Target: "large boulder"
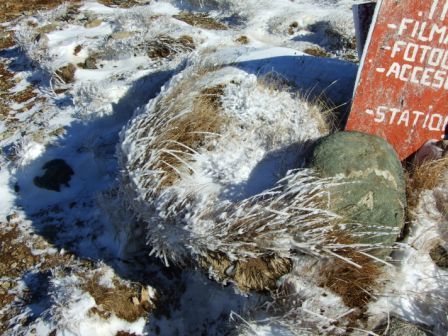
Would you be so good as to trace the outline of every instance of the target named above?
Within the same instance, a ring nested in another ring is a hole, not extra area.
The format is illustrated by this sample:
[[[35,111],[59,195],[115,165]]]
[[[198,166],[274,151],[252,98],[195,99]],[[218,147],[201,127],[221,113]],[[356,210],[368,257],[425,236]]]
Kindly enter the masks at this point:
[[[335,186],[331,196],[330,209],[344,217],[344,222],[349,223],[344,229],[355,242],[388,246],[394,243],[404,225],[406,201],[404,175],[401,164],[392,146],[380,137],[356,132],[339,132],[322,138],[315,145],[309,158],[309,166],[318,170],[323,177],[341,177],[341,184]],[[385,255],[385,249],[380,249],[377,254]]]

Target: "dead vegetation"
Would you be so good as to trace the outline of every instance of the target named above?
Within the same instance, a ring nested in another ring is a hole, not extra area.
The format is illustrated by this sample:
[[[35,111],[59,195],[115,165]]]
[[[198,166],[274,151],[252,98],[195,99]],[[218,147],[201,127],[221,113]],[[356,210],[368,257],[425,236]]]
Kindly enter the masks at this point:
[[[192,26],[199,27],[204,29],[213,30],[227,30],[228,26],[224,24],[217,21],[213,18],[204,13],[197,13],[183,12],[173,17],[188,24]]]
[[[76,70],[76,66],[70,63],[70,64],[67,65],[62,67],[57,70],[56,69],[56,74],[64,83],[68,84],[74,82],[75,74]]]
[[[146,289],[142,288],[134,284],[126,285],[117,279],[113,279],[114,288],[109,288],[100,284],[100,278],[99,274],[96,274],[90,278],[86,279],[85,283],[82,285],[82,289],[88,292],[94,299],[97,306],[91,309],[89,313],[97,315],[104,319],[109,319],[113,313],[119,318],[130,322],[134,322],[140,318],[146,316],[153,307]]]
[[[155,143],[161,151],[158,161],[154,163],[153,169],[162,171],[163,173],[160,177],[159,185],[161,188],[170,186],[176,181],[179,176],[179,172],[178,167],[188,160],[190,155],[189,151],[194,150],[207,145],[205,141],[205,134],[210,133],[218,133],[225,121],[225,118],[220,113],[221,108],[220,97],[222,95],[224,86],[220,85],[205,89],[194,99],[191,112],[182,115],[182,116],[173,118],[168,130],[159,136]]]
[[[296,31],[299,25],[298,26],[298,22],[295,21],[289,25],[288,29],[288,33],[289,35],[293,35]]]
[[[0,93],[2,94],[7,91],[14,87],[13,80],[14,74],[8,70],[6,69],[5,64],[1,63],[0,64]]]
[[[341,297],[345,305],[351,308],[361,307],[365,307],[371,300],[376,287],[378,278],[381,273],[380,266],[370,257],[364,255],[352,249],[342,249],[337,252],[340,256],[349,259],[360,267],[357,267],[339,258],[331,258],[328,262],[324,262],[321,268],[322,273],[319,285],[329,289]]]
[[[448,156],[438,160],[427,161],[420,163],[415,163],[411,165],[406,174],[406,191],[408,208],[407,209],[407,216],[410,220],[414,217],[413,213],[418,205],[420,194],[425,190],[432,190],[440,183],[444,173],[448,172]]]
[[[134,0],[99,0],[98,2],[106,6],[112,7],[129,8],[140,4],[140,3]]]
[[[14,290],[17,285],[16,279],[20,277],[32,267],[39,262],[40,257],[33,255],[32,251],[21,236],[21,233],[16,223],[10,226],[5,223],[0,223],[0,277],[3,278],[0,282],[0,334],[4,333],[8,328],[10,319],[18,313],[13,309],[3,309],[13,302],[16,298]]]
[[[74,49],[74,55],[77,56],[82,49],[83,48],[82,45],[77,45]]]
[[[77,4],[81,1],[51,0],[32,0],[24,1],[8,0],[4,0],[0,2],[0,22],[7,22],[17,18],[18,17],[24,15],[30,15],[37,11],[42,10],[48,10],[56,7],[66,2],[72,4]]]
[[[289,259],[272,256],[267,256],[232,262],[222,253],[209,252],[205,257],[201,258],[199,263],[203,269],[211,269],[212,275],[216,277],[218,281],[225,282],[229,280],[235,283],[241,291],[245,292],[254,291],[261,291],[274,290],[277,286],[277,280],[282,276],[288,273],[292,270],[292,263]]]
[[[243,35],[241,36],[239,36],[235,41],[240,44],[245,45],[249,44],[249,38],[247,36]]]
[[[156,38],[148,44],[148,56],[153,59],[158,59],[167,58],[175,55],[181,53],[194,51],[195,45],[192,36],[184,35],[176,39],[169,36],[160,36]]]
[[[310,55],[318,57],[324,57],[326,58],[331,57],[331,54],[327,52],[323,49],[319,47],[312,47],[305,49],[304,52]]]
[[[0,274],[4,277],[9,277],[13,278],[21,275],[25,271],[39,260],[39,257],[32,254],[31,250],[21,238],[20,240],[20,232],[16,224],[9,230],[0,230],[0,241],[1,245],[0,254]]]
[[[11,31],[5,31],[3,27],[0,27],[0,50],[1,50],[12,47],[16,44],[15,43],[14,38],[13,39],[14,33]]]
[[[31,85],[24,90],[20,91],[16,93],[11,96],[11,99],[17,103],[21,104],[29,101],[32,99],[36,98],[37,94],[34,90],[35,88]]]

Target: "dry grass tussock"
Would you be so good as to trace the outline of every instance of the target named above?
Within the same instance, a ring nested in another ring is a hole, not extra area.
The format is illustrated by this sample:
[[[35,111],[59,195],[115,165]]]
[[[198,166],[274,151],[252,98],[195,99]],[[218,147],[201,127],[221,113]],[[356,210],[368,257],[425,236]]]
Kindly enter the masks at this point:
[[[225,123],[225,119],[220,112],[221,107],[220,98],[224,87],[220,85],[202,90],[199,95],[195,96],[192,103],[191,110],[180,114],[178,109],[184,109],[183,103],[188,104],[185,100],[177,96],[185,88],[182,84],[165,102],[168,106],[161,104],[157,107],[154,115],[156,115],[158,127],[153,128],[157,133],[147,148],[147,159],[152,155],[156,155],[158,160],[150,160],[151,166],[147,169],[158,172],[157,181],[157,190],[170,186],[180,177],[181,173],[179,169],[180,166],[189,168],[188,161],[193,154],[200,148],[208,145],[205,140],[208,134],[218,134]]]
[[[448,172],[448,156],[441,159],[432,161],[427,161],[417,164],[411,166],[406,174],[406,189],[408,208],[408,218],[413,219],[413,213],[418,205],[420,195],[423,190],[432,190],[440,183],[444,173]]]
[[[332,291],[341,297],[345,305],[351,308],[359,307],[360,308],[365,307],[372,299],[377,288],[377,281],[381,273],[381,267],[371,257],[364,255],[353,249],[348,248],[339,250],[337,254],[342,257],[350,260],[358,266],[349,263],[342,259],[336,258],[332,258],[327,261],[322,263],[321,268],[322,272],[319,281],[319,285]]]
[[[72,0],[73,1],[59,0],[29,0],[25,1],[9,0],[2,0],[0,3],[0,21],[5,22],[10,21],[20,16],[25,15],[29,15],[39,10],[47,10],[52,9],[64,3],[68,3],[72,5],[80,4],[80,1]]]
[[[331,54],[327,52],[323,49],[319,47],[312,47],[305,49],[304,52],[310,55],[317,57],[322,57],[326,58],[331,57]]]
[[[202,209],[186,224],[185,215],[189,205],[194,206],[194,195],[179,195],[171,187],[182,177],[193,173],[192,160],[201,153],[213,149],[213,141],[231,122],[222,113],[221,97],[225,86],[216,84],[204,89],[203,77],[216,69],[205,68],[181,79],[160,99],[153,102],[150,114],[139,116],[127,131],[124,141],[125,147],[129,143],[136,144],[124,165],[128,171],[136,172],[136,182],[139,201],[135,202],[135,188],[124,176],[123,193],[128,199],[129,206],[149,222],[147,227],[148,243],[153,248],[152,253],[168,262],[181,263],[190,258],[195,259],[220,281],[233,281],[243,290],[262,290],[274,288],[278,278],[291,270],[291,262],[302,253],[317,256],[329,256],[326,247],[334,243],[328,238],[344,219],[328,210],[330,190],[341,181],[334,178],[321,178],[315,171],[303,169],[291,171],[271,189],[236,203],[224,203]],[[290,84],[266,76],[260,84],[267,90],[280,90],[281,86]],[[347,271],[347,277],[354,277],[359,287],[363,287],[356,274]],[[357,258],[352,264],[358,263],[368,264],[355,253],[352,258]],[[158,213],[154,215],[152,204],[156,204]],[[202,223],[207,223],[207,230],[201,230]],[[331,280],[327,285],[336,286]],[[331,191],[331,197],[338,197]],[[320,109],[316,108],[316,113],[321,113]],[[342,270],[342,265],[334,267]]]
[[[160,36],[156,38],[148,44],[148,56],[153,59],[157,59],[170,57],[180,53],[189,52],[193,51],[195,49],[195,45],[192,36],[184,35],[176,39],[169,36]]]
[[[274,256],[266,256],[244,260],[240,260],[232,262],[227,258],[225,254],[211,252],[200,258],[199,264],[205,269],[210,269],[213,276],[220,282],[231,281],[236,284],[241,291],[246,292],[252,290],[259,291],[274,290],[277,286],[277,280],[282,276],[288,273],[292,270],[292,261],[288,259]]]
[[[139,289],[137,285],[126,285],[115,279],[113,281],[115,288],[109,288],[99,284],[100,276],[96,274],[90,278],[87,278],[82,286],[82,289],[88,292],[94,299],[97,306],[91,309],[90,313],[95,314],[107,320],[113,313],[119,318],[130,322],[134,322],[140,318],[146,316],[153,307],[149,301],[138,299],[142,296],[139,292]]]
[[[225,24],[221,23],[210,17],[204,13],[197,13],[183,12],[178,15],[173,16],[176,19],[187,23],[190,25],[198,27],[205,29],[214,30],[226,30],[229,28]]]
[[[216,218],[214,226],[204,238],[204,245],[211,251],[224,251],[231,260],[262,257],[266,255],[273,254],[287,258],[291,256],[291,250],[313,255],[320,255],[318,246],[324,246],[328,241],[327,237],[337,226],[340,222],[341,218],[327,209],[328,197],[328,190],[337,182],[333,179],[322,179],[311,170],[292,170],[273,188],[253,197],[246,199],[235,204],[228,205],[204,216],[210,216]],[[223,213],[227,214],[225,218],[219,217]]]
[[[134,0],[98,0],[98,2],[106,6],[112,7],[129,8],[140,4],[138,2]]]

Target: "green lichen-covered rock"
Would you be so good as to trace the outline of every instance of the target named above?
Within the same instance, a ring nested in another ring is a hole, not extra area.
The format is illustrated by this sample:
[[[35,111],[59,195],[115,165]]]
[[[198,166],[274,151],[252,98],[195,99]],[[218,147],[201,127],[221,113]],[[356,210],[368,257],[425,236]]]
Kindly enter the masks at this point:
[[[335,187],[331,194],[330,209],[343,216],[349,227],[344,227],[344,232],[348,232],[352,238],[361,243],[380,243],[387,246],[393,244],[404,225],[406,197],[403,169],[395,151],[385,140],[376,136],[355,132],[339,132],[323,138],[314,146],[309,161],[309,166],[318,170],[325,177],[341,177],[343,183]],[[380,255],[384,256],[386,251],[381,249]]]

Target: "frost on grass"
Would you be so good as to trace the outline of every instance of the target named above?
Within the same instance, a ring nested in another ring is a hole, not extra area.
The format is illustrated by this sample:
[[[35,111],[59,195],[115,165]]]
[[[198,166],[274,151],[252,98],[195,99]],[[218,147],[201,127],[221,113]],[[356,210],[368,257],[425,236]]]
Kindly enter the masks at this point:
[[[65,334],[84,335],[91,334],[93,329],[96,334],[107,335],[114,335],[123,332],[142,334],[145,323],[145,318],[152,307],[151,296],[147,293],[153,293],[149,288],[143,289],[140,293],[135,286],[116,277],[111,269],[106,266],[102,265],[92,272],[84,268],[79,268],[67,270],[60,267],[41,275],[32,273],[28,275],[27,284],[37,283],[39,293],[33,293],[37,288],[30,288],[33,297],[24,300],[32,300],[37,309],[42,311],[40,315],[34,319],[30,317],[29,322],[26,326],[16,330],[20,334]],[[143,302],[141,293],[145,293],[145,302]],[[24,317],[18,315],[19,319]]]
[[[447,286],[448,272],[446,268],[438,266],[435,262],[433,253],[435,248],[446,250],[448,246],[448,224],[446,211],[448,202],[447,185],[448,170],[446,164],[446,159],[423,163],[411,169],[408,181],[408,200],[411,207],[410,211],[407,236],[400,245],[400,249],[391,256],[397,261],[397,268],[389,269],[384,273],[385,285],[378,300],[370,305],[368,313],[372,321],[387,320],[389,314],[417,325],[435,335],[445,334],[448,329],[447,312],[448,306]]]
[[[193,67],[173,79],[160,96],[149,103],[145,111],[136,117],[123,132],[119,160],[123,170],[120,193],[126,204],[137,215],[136,225],[127,227],[128,245],[137,240],[131,231],[146,225],[147,242],[155,255],[169,262],[182,264],[194,259],[215,278],[223,282],[229,280],[237,283],[242,290],[276,288],[276,279],[290,271],[296,254],[321,255],[329,243],[334,249],[349,245],[336,240],[332,234],[338,230],[343,219],[327,210],[332,187],[340,183],[334,179],[322,179],[314,170],[300,169],[307,144],[329,131],[325,121],[325,113],[315,104],[308,102],[284,83],[273,80],[274,75],[259,78],[232,67],[214,68]]]

